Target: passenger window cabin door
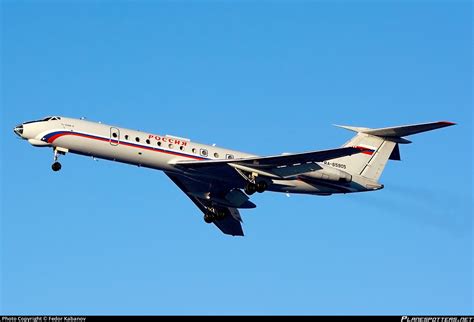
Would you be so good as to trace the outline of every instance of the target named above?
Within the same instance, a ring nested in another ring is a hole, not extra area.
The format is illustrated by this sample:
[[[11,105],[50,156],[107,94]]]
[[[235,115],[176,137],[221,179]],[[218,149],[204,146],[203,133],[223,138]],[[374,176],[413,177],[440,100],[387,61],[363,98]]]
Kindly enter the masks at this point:
[[[118,128],[112,127],[110,129],[110,141],[109,141],[111,145],[116,146],[119,144],[120,140],[120,131]]]

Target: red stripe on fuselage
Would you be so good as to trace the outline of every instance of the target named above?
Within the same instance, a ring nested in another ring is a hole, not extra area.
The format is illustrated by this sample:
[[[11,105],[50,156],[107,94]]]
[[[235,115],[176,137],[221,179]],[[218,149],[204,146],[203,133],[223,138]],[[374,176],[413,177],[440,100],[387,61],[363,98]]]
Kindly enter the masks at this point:
[[[131,143],[125,142],[121,142],[116,140],[112,140],[112,142],[119,143],[117,144],[135,148],[158,152],[171,155],[184,157],[189,158],[196,160],[203,160],[203,158],[191,156],[189,155],[155,148],[138,145]],[[78,136],[83,138],[92,139],[104,142],[111,142],[111,139],[81,134],[82,133],[68,132],[60,133],[55,135],[48,139],[48,143],[53,143],[57,139],[63,136],[68,135]]]

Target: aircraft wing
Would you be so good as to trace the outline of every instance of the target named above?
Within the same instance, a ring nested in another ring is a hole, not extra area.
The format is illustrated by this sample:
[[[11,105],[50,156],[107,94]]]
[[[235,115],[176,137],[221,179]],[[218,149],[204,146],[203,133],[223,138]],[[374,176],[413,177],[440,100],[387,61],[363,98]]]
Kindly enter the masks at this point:
[[[238,169],[244,171],[255,172],[264,176],[280,179],[315,170],[320,169],[316,162],[320,162],[354,154],[361,152],[360,149],[353,147],[344,147],[335,149],[293,154],[288,154],[275,156],[261,157],[254,157],[226,160],[184,161],[177,161],[174,166],[201,171],[224,172],[225,169],[230,170]]]
[[[227,214],[224,218],[215,220],[214,223],[224,234],[235,236],[244,236],[243,230],[241,224],[242,220],[238,209],[225,204],[231,202],[225,197],[231,194],[232,188],[218,182],[195,180],[185,176],[167,172],[165,172],[168,177],[185,193],[204,214],[208,213],[208,209],[217,203],[220,209],[226,210]],[[256,207],[247,198],[243,203],[249,208]],[[216,196],[215,200],[209,196]]]
[[[245,172],[256,172],[260,175],[272,178],[283,178],[297,174],[319,169],[319,162],[353,154],[361,152],[358,148],[346,147],[337,149],[294,154],[290,154],[266,157],[253,157],[237,159],[196,161],[178,161],[173,164],[184,173],[165,172],[168,177],[185,193],[205,215],[214,209],[227,213],[224,218],[214,220],[214,224],[225,234],[236,236],[244,236],[241,224],[242,220],[238,208],[252,208],[256,207],[240,189],[245,187],[247,181],[240,173]]]

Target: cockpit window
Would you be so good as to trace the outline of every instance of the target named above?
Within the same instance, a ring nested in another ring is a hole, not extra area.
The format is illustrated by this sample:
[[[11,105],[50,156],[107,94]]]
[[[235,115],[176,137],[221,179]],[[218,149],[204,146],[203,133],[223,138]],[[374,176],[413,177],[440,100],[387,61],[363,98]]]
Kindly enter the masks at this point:
[[[55,120],[61,120],[61,118],[59,117],[52,116],[54,117],[49,117],[43,118],[45,119],[30,121],[22,123],[24,124],[28,124],[32,123],[48,121]]]
[[[59,120],[61,119],[60,117],[56,117],[54,116],[52,117],[47,117],[41,121]]]

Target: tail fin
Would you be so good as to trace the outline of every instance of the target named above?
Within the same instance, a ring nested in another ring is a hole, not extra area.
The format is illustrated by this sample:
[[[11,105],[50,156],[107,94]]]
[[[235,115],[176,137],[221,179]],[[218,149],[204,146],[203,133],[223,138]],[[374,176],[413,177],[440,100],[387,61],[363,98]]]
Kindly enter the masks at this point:
[[[442,121],[440,122],[428,123],[394,127],[375,129],[357,127],[343,126],[335,125],[358,133],[358,134],[345,144],[344,147],[350,146],[359,148],[361,153],[349,156],[339,158],[333,160],[346,165],[346,171],[352,174],[357,174],[377,182],[383,171],[388,160],[400,160],[399,144],[407,144],[412,142],[402,137],[454,125],[456,123]]]

